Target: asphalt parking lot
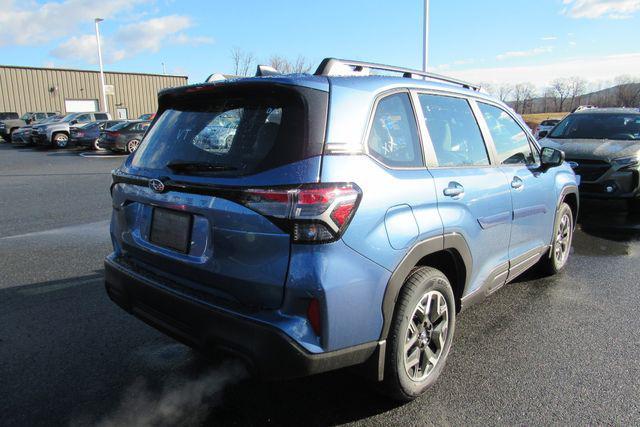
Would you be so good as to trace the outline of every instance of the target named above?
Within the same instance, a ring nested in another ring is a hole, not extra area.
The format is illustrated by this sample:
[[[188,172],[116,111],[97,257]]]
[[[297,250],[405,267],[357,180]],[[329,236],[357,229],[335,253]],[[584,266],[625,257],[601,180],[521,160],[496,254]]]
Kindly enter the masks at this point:
[[[108,235],[110,170],[119,165],[125,157],[81,157],[76,150],[43,150],[0,145],[0,409],[2,425],[173,425],[177,424],[252,425],[330,425],[347,423],[375,425],[510,424],[638,424],[640,420],[640,318],[637,313],[640,305],[640,246],[636,240],[640,217],[627,214],[619,204],[583,204],[581,228],[575,238],[573,256],[565,273],[555,278],[540,279],[530,275],[508,285],[484,303],[460,314],[449,362],[437,385],[426,396],[401,407],[377,395],[373,386],[347,370],[288,382],[263,383],[247,377],[241,365],[232,360],[209,361],[133,318],[110,302],[102,287],[102,259],[111,249]]]

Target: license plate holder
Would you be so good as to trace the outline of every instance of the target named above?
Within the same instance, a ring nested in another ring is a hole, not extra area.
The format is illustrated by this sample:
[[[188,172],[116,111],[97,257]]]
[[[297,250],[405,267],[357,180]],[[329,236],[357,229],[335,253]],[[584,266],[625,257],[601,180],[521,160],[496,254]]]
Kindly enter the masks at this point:
[[[155,207],[152,212],[151,228],[149,238],[151,243],[177,251],[185,254],[189,252],[193,219],[192,215],[188,213],[167,209]]]

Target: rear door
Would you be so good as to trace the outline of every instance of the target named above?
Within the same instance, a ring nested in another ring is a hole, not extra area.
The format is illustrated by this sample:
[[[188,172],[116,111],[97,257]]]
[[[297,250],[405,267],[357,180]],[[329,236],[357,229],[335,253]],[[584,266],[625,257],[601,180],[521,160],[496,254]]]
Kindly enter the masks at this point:
[[[534,264],[550,242],[555,213],[556,201],[553,171],[540,171],[540,160],[537,148],[521,124],[502,107],[478,101],[478,107],[486,124],[488,133],[493,142],[500,168],[509,182],[513,207],[513,220],[509,249],[511,264],[510,278],[513,278]]]
[[[328,95],[324,91],[302,88],[279,88],[271,84],[208,87],[204,93],[183,93],[180,97],[161,100],[160,113],[136,152],[125,162],[123,173],[137,177],[133,182],[125,179],[114,187],[114,235],[123,252],[139,266],[204,297],[259,308],[278,308],[282,301],[290,253],[291,237],[268,213],[277,216],[287,200],[287,194],[272,189],[318,181],[326,120]],[[216,124],[221,115],[232,118],[233,133],[220,132]]]
[[[473,112],[472,104],[464,97],[431,93],[418,93],[417,97],[421,107],[423,130],[427,135],[425,147],[429,161],[429,169],[435,180],[438,207],[443,223],[445,233],[458,233],[463,235],[473,255],[473,270],[469,281],[470,286],[466,293],[475,292],[485,281],[489,283],[488,291],[495,289],[505,283],[508,269],[508,246],[511,223],[511,200],[508,181],[499,168],[494,165]]]

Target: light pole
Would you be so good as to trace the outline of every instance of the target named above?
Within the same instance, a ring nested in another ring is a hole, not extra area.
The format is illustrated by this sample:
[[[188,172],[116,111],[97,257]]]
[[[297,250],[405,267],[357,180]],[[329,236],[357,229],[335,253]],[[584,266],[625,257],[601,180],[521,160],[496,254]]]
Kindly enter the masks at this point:
[[[101,91],[102,97],[101,102],[102,100],[102,111],[107,113],[107,104],[105,84],[105,80],[103,66],[100,37],[99,28],[99,23],[104,20],[101,18],[96,18],[94,19],[98,53],[99,65],[100,69]]]
[[[424,5],[423,38],[423,71],[427,73],[428,63],[429,38],[429,0],[424,0]]]

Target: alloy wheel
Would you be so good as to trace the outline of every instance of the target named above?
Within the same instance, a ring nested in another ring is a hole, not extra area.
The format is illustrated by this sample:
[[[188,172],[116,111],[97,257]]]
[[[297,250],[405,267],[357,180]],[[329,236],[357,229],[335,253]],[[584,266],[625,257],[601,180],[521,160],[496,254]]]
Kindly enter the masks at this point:
[[[405,371],[411,380],[418,382],[424,380],[434,369],[441,357],[447,340],[449,317],[447,302],[443,294],[435,289],[424,294],[414,309],[406,331],[403,350]]]
[[[559,268],[566,263],[569,255],[572,238],[572,231],[571,220],[568,214],[565,213],[560,220],[556,234],[554,245],[554,256]]]
[[[58,134],[57,136],[56,134],[54,141],[55,141],[55,145],[59,148],[65,148],[67,145],[68,141],[68,137],[64,134]]]
[[[140,143],[140,141],[136,139],[132,140],[127,143],[127,149],[129,153],[133,153],[138,147]]]

